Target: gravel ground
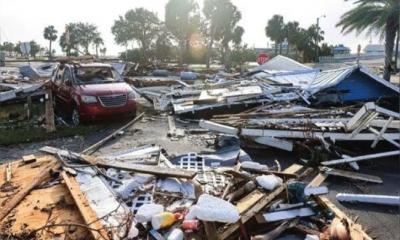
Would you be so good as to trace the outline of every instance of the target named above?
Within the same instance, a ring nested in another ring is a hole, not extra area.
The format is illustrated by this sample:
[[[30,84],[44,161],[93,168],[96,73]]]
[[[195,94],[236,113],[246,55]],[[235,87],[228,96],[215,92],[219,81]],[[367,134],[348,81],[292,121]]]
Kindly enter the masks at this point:
[[[400,195],[400,179],[399,170],[400,168],[398,159],[389,159],[385,160],[377,160],[372,163],[368,162],[360,163],[361,168],[360,172],[379,176],[384,180],[384,184],[376,184],[353,182],[339,178],[329,177],[324,183],[330,190],[328,197],[342,210],[354,219],[358,215],[358,221],[365,228],[370,231],[370,235],[379,239],[399,239],[399,233],[400,213],[399,208],[393,207],[377,206],[369,204],[341,204],[336,201],[335,195],[339,192],[396,195]],[[133,147],[148,144],[156,144],[165,149],[170,156],[182,154],[190,152],[212,151],[213,147],[209,143],[214,137],[207,134],[197,134],[193,135],[187,134],[182,138],[176,140],[167,137],[169,127],[166,113],[160,115],[149,112],[145,114],[142,120],[138,122],[125,131],[123,135],[113,140],[94,154],[99,155],[106,154]],[[38,149],[43,146],[49,145],[79,152],[106,136],[125,123],[112,123],[104,130],[90,134],[84,138],[79,136],[28,144],[23,144],[6,147],[0,147],[0,161],[17,159],[27,154],[39,154]],[[276,158],[284,168],[296,162],[296,158],[290,153],[273,150],[265,150],[245,149],[254,160],[271,166]],[[196,123],[183,124],[176,121],[177,128],[198,128]]]

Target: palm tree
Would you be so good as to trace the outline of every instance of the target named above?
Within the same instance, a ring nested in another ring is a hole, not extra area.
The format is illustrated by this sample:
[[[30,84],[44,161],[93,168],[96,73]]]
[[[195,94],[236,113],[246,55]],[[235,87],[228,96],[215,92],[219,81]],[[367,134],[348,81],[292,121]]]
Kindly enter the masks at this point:
[[[383,78],[390,81],[391,59],[392,61],[395,36],[399,28],[400,8],[400,0],[358,0],[354,2],[357,6],[353,9],[347,12],[341,16],[341,19],[336,26],[342,26],[342,32],[347,33],[354,31],[358,34],[366,30],[368,34],[381,32],[381,37],[385,37],[385,61]]]
[[[56,40],[57,38],[57,31],[53,25],[49,25],[51,26],[47,26],[44,30],[44,35],[43,35],[46,40],[49,40],[49,57],[51,60],[52,56],[52,42]]]
[[[100,45],[104,45],[103,39],[99,36],[95,37],[97,38],[94,38],[93,42],[95,46],[96,53],[96,57],[98,57],[99,56],[98,51],[98,49]]]
[[[279,47],[279,52],[281,55],[282,45],[283,40],[284,42],[285,36],[285,26],[283,18],[283,16],[279,15],[274,15],[268,22],[266,27],[265,28],[265,32],[266,36],[270,38],[271,40],[275,42],[275,54],[277,54],[278,50],[278,45]]]
[[[292,21],[294,22],[288,22],[285,26],[284,28],[287,41],[288,42],[286,55],[288,55],[289,54],[290,46],[295,44],[300,30],[299,23],[296,21]]]

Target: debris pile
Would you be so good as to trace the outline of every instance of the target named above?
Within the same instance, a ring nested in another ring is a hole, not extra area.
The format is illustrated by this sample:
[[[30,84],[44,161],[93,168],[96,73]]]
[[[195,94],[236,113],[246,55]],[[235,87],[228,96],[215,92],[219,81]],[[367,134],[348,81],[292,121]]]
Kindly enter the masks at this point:
[[[237,113],[258,105],[270,105],[271,103],[290,102],[313,107],[323,107],[329,105],[350,105],[356,102],[378,101],[390,103],[394,106],[398,101],[399,87],[386,81],[374,74],[366,67],[362,65],[356,65],[344,68],[323,71],[305,66],[291,59],[281,56],[276,56],[275,58],[252,70],[244,76],[234,74],[218,73],[214,75],[208,75],[205,81],[189,84],[176,78],[158,76],[157,78],[144,77],[126,80],[136,87],[137,92],[153,103],[156,110],[166,111],[171,110],[176,114],[186,117],[209,118],[218,114]]]
[[[319,186],[327,176],[296,164],[282,171],[276,166],[268,166],[254,162],[243,152],[237,152],[236,161],[228,165],[214,164],[209,156],[192,153],[172,159],[168,158],[159,146],[149,145],[101,156],[92,156],[46,146],[40,150],[48,155],[41,157],[27,156],[20,160],[1,166],[1,174],[5,174],[1,186],[2,195],[0,213],[2,235],[24,238],[45,239],[53,238],[78,239],[147,239],[151,237],[157,239],[232,239],[236,237],[260,239],[272,239],[280,235],[294,235],[309,239],[370,239],[359,224],[355,223],[323,196],[329,189]]]

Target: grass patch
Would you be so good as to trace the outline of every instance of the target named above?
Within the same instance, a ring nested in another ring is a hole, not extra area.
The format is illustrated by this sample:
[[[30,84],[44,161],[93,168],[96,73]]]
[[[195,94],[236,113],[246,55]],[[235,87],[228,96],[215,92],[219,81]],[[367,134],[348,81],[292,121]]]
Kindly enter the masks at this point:
[[[45,129],[38,127],[31,127],[12,129],[0,129],[0,145],[5,146],[22,143],[36,142],[58,138],[75,136],[76,135],[85,136],[89,134],[101,130],[99,129],[104,129],[105,126],[101,125],[92,125],[88,126],[82,125],[83,126],[71,127],[61,126],[57,126],[57,131],[51,133],[47,133]]]

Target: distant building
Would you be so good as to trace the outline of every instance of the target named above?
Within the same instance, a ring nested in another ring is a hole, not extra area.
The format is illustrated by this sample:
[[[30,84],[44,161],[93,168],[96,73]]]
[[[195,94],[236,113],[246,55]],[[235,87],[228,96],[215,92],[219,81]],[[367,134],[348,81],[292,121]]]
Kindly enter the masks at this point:
[[[261,53],[265,53],[270,51],[272,49],[268,48],[254,48],[254,50],[257,54]]]
[[[364,49],[364,53],[367,55],[371,55],[378,56],[376,55],[383,56],[385,54],[385,50],[384,45],[376,44],[368,44]]]
[[[342,44],[340,44],[332,48],[332,53],[334,56],[337,55],[346,55],[350,54],[350,48],[347,47]]]

